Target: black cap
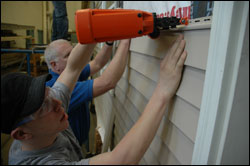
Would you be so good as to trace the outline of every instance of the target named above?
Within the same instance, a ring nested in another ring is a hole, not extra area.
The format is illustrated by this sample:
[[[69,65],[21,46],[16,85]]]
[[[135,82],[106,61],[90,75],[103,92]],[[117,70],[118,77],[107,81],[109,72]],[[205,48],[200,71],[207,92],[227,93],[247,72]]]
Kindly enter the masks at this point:
[[[43,102],[45,93],[45,85],[47,81],[51,79],[51,75],[49,74],[44,75],[37,77],[32,77],[25,74],[19,73],[11,73],[1,77],[1,133],[10,134],[15,127],[19,119],[23,118],[35,112],[39,109]]]

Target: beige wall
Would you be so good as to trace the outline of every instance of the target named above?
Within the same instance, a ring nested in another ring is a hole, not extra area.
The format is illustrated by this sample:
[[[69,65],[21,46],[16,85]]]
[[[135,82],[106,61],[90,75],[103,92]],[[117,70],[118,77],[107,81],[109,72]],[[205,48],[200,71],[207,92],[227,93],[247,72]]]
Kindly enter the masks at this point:
[[[38,40],[38,37],[37,30],[42,30],[42,1],[1,1],[1,23],[7,23],[23,25],[35,26],[35,42],[39,41]],[[14,42],[17,43],[12,46],[16,47],[25,48],[25,39],[19,39]],[[15,30],[14,33],[25,36],[26,34],[26,30]]]
[[[37,43],[37,39],[38,33],[37,35],[37,30],[43,30],[43,1],[1,1],[1,22],[6,23],[18,24],[23,25],[35,26],[35,40]],[[69,31],[75,31],[75,29],[74,14],[76,10],[81,9],[83,1],[67,1],[66,3],[69,22]],[[54,9],[51,1],[47,1],[47,5],[48,17],[47,21],[48,23],[48,37],[50,40],[51,33],[52,21],[54,20],[52,19],[53,9]],[[24,30],[14,31],[20,35],[25,35],[27,31]],[[24,44],[20,44],[24,46],[26,45]],[[24,42],[24,40],[20,42]]]
[[[75,32],[75,20],[74,22],[75,11],[81,9],[82,3],[84,2],[80,1],[67,1],[66,3],[68,19],[69,27],[69,32]],[[50,42],[51,36],[51,32],[53,17],[53,9],[54,9],[53,5],[51,1],[48,1],[47,4],[47,8],[48,6],[47,10],[49,14],[48,21],[48,38]]]
[[[69,22],[69,30],[75,31],[75,21],[74,19],[75,15],[75,11],[81,9],[82,1],[67,1],[66,6],[67,4],[67,11]]]
[[[1,22],[17,24],[34,26],[38,29],[42,30],[42,1],[1,1]]]
[[[67,1],[66,3],[67,11],[69,22],[69,30],[75,31],[75,20],[74,22],[75,11],[81,9],[82,3],[82,1]],[[50,1],[48,1],[48,11],[51,15],[52,17],[54,7],[53,6],[52,2]]]

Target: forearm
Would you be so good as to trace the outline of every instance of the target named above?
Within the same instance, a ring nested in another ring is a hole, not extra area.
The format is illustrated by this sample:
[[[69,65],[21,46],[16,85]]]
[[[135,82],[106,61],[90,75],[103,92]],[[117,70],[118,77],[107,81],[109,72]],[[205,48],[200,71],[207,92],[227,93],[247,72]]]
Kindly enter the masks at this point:
[[[102,154],[97,157],[91,158],[90,164],[101,164],[100,161],[105,161],[110,163],[101,163],[104,164],[138,164],[138,163],[148,148],[154,137],[160,124],[166,108],[170,101],[173,96],[175,95],[181,80],[182,72],[185,60],[188,52],[184,51],[185,45],[185,41],[181,39],[183,39],[183,35],[180,35],[175,42],[162,61],[160,67],[160,75],[157,86],[150,100],[141,116],[136,123],[125,136],[112,152],[106,153],[103,156]]]
[[[156,133],[161,121],[166,109],[167,104],[168,104],[170,99],[167,98],[160,94],[161,89],[156,89],[145,109],[143,113],[137,122],[116,147],[113,151],[115,158],[120,158],[118,159],[122,161],[122,164],[138,164],[138,163],[150,145]]]
[[[79,71],[81,72],[82,70],[86,65],[89,61],[94,48],[96,44],[93,44],[83,45],[79,43],[78,43],[73,50],[72,50],[70,55],[68,59],[66,68],[67,68],[73,71]]]
[[[90,74],[91,76],[95,74],[97,72],[107,63],[111,56],[113,46],[109,46],[105,44],[104,45],[101,50],[96,56],[90,63],[91,68],[91,72]]]
[[[102,77],[102,79],[109,81],[111,81],[111,85],[114,86],[115,86],[117,82],[118,82],[122,75],[125,69],[127,61],[128,54],[129,48],[130,43],[129,40],[122,40],[120,43],[118,48],[114,57],[107,68],[106,69],[103,73],[101,77]]]
[[[166,107],[170,100],[171,99],[161,94],[161,89],[157,87],[155,91],[141,116],[135,124],[129,131],[115,148],[112,152],[105,153],[94,157],[90,159],[90,164],[114,164],[118,165],[125,164],[138,164],[138,163],[148,148],[154,137],[159,126],[165,111]]]
[[[66,67],[59,77],[57,81],[59,81],[63,83],[72,91],[74,88],[76,81],[77,81],[80,74],[84,67],[88,63],[91,56],[93,50],[96,44],[82,45],[78,43],[71,52],[69,57],[67,63]]]

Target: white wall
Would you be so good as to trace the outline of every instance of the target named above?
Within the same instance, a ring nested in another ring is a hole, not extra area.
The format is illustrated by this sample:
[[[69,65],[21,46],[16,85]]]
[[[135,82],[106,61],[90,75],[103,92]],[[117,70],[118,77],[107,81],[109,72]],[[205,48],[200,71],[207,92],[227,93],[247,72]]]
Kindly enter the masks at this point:
[[[231,115],[231,118],[229,124],[225,143],[222,158],[220,163],[224,165],[231,164],[249,164],[249,17],[248,15],[247,24],[241,56],[240,64],[237,81],[235,93]]]

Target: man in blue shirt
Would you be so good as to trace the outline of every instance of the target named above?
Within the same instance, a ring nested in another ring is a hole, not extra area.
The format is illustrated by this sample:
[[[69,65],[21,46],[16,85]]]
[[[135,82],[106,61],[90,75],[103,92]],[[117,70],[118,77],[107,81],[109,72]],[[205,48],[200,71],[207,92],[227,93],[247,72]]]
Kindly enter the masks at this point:
[[[113,59],[111,63],[121,66],[118,69],[111,66],[110,64],[101,76],[95,79],[87,80],[88,77],[93,75],[99,71],[108,61],[110,58],[112,50],[112,44],[108,43],[105,44],[100,52],[96,56],[94,60],[90,61],[82,71],[80,76],[72,93],[68,112],[70,125],[75,135],[78,140],[80,145],[85,144],[88,150],[88,136],[90,125],[90,116],[89,112],[88,103],[90,101],[94,98],[114,88],[121,77],[124,71],[127,60],[129,44],[130,44],[130,40],[122,40],[116,53],[116,55]],[[66,66],[68,57],[70,54],[73,48],[69,42],[65,40],[61,39],[52,42],[45,50],[45,59],[47,64],[49,68],[49,72],[52,76],[52,79],[46,83],[46,86],[52,87],[61,73],[62,73]]]

